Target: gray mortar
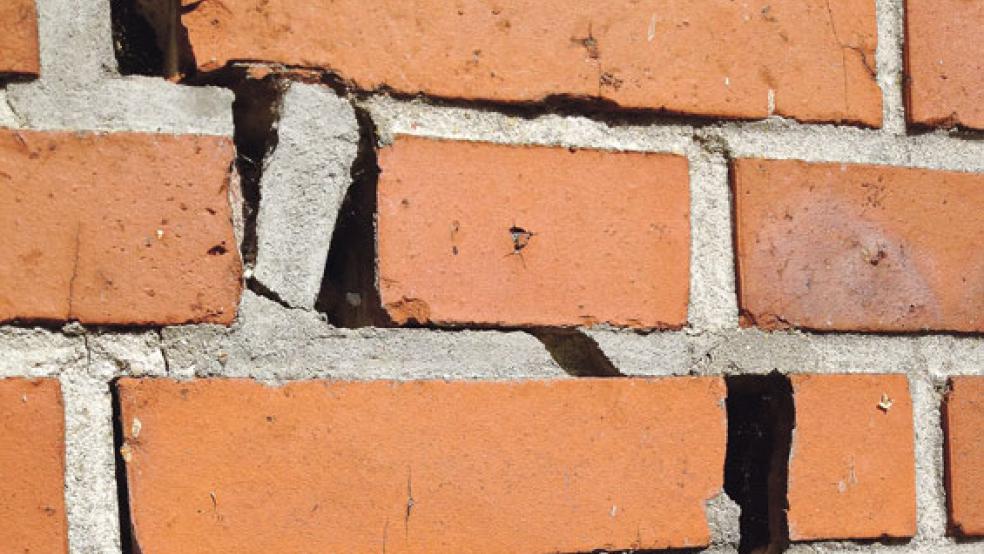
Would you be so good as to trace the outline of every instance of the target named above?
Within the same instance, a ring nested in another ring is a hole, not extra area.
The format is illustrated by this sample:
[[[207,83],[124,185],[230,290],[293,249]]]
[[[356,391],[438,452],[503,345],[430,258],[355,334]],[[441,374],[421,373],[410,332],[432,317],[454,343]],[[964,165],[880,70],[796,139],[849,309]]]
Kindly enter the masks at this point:
[[[740,540],[740,520],[741,508],[723,491],[705,502],[705,514],[707,519],[711,537],[710,544],[706,552],[716,554],[737,553]]]
[[[56,375],[66,368],[86,364],[87,356],[85,341],[82,337],[70,336],[41,329],[32,329],[8,327],[0,327],[0,378],[13,377],[43,377]]]
[[[23,83],[12,83],[7,86],[7,104],[14,114],[14,122],[5,121],[0,110],[0,124],[44,130],[124,131],[201,134],[231,136],[233,131],[231,106],[233,98],[232,91],[211,87],[189,87],[176,85],[162,79],[137,76],[119,77],[114,53],[109,0],[37,0],[41,53],[41,76],[39,80]]]
[[[113,435],[113,415],[110,385],[106,380],[92,377],[86,373],[83,366],[64,370],[60,377],[65,413],[65,459],[66,463],[65,496],[68,525],[69,551],[73,554],[117,554],[121,553]]]
[[[643,334],[599,328],[586,331],[625,374],[638,376],[783,372],[883,372],[908,374],[913,396],[917,455],[918,537],[909,545],[875,545],[825,542],[793,546],[791,553],[863,552],[968,554],[982,551],[981,543],[957,544],[944,537],[945,521],[941,458],[940,389],[948,375],[984,373],[984,337],[925,336],[817,335],[794,332],[767,333],[736,329],[730,200],[723,160],[740,156],[842,163],[864,163],[984,173],[984,141],[963,140],[944,131],[912,136],[905,135],[902,89],[902,0],[876,0],[879,44],[875,59],[884,100],[885,127],[879,131],[830,125],[805,125],[778,118],[757,122],[689,124],[605,123],[587,118],[552,115],[524,118],[478,109],[440,106],[373,95],[361,102],[370,112],[385,144],[397,133],[467,140],[674,153],[687,156],[691,164],[693,238],[690,327],[681,332]],[[566,378],[539,341],[523,332],[332,328],[314,311],[292,310],[247,292],[235,327],[187,326],[147,332],[87,334],[0,326],[0,377],[61,375],[66,413],[66,494],[72,554],[120,553],[114,470],[109,379],[126,374],[250,377],[269,382],[316,377],[346,379],[463,379]],[[113,53],[108,0],[39,0],[43,77],[33,83],[13,83],[0,90],[0,126],[46,129],[126,131],[233,135],[230,90],[180,86],[156,78],[118,77]],[[716,540],[714,551],[733,551],[735,512],[727,503],[711,502],[707,512]],[[338,139],[312,140],[311,150],[329,151]]]
[[[229,90],[212,87],[190,87],[177,85],[160,79],[137,76],[88,83],[54,83],[44,80],[28,83],[13,83],[8,85],[8,102],[23,127],[44,130],[116,131],[233,136],[233,123],[231,107],[234,96]]]
[[[737,329],[709,332],[690,330],[668,333],[639,334],[630,331],[596,328],[584,330],[599,346],[612,363],[626,375],[655,376],[697,374],[709,375],[764,374],[775,370],[784,373],[928,373],[940,378],[952,375],[984,375],[984,337],[935,335],[925,336],[914,335],[814,334],[797,331],[764,332],[756,329]]]
[[[695,145],[690,149],[691,225],[691,273],[688,319],[691,327],[701,329],[724,329],[737,327],[738,309],[735,285],[734,252],[732,244],[731,213],[731,197],[727,162],[721,152],[710,152]]]
[[[295,83],[283,94],[277,126],[278,144],[264,161],[260,189],[260,204],[257,219],[257,258],[253,275],[257,281],[291,307],[313,309],[320,291],[333,232],[340,207],[351,182],[350,169],[356,157],[359,139],[359,128],[352,106],[327,87]]]
[[[370,379],[482,379],[563,378],[568,376],[551,358],[541,343],[526,333],[518,332],[472,331],[446,332],[417,329],[340,329],[332,327],[318,314],[305,310],[289,309],[246,290],[240,309],[240,320],[231,328],[209,325],[173,327],[163,329],[163,346],[171,376],[180,377],[209,376],[250,377],[273,383],[295,379],[325,378],[361,380]]]
[[[883,94],[883,130],[888,133],[904,136],[906,129],[903,88],[903,79],[904,61],[903,50],[904,28],[904,0],[876,0],[876,9],[878,29],[878,45],[876,53],[877,80]]]
[[[131,333],[91,334],[86,337],[89,351],[89,374],[94,377],[109,380],[122,375],[135,376],[163,376],[168,374],[161,344],[161,337],[157,330]]]
[[[110,0],[37,0],[38,22],[40,39],[41,71],[42,80],[64,85],[103,80],[118,75],[112,39]]]

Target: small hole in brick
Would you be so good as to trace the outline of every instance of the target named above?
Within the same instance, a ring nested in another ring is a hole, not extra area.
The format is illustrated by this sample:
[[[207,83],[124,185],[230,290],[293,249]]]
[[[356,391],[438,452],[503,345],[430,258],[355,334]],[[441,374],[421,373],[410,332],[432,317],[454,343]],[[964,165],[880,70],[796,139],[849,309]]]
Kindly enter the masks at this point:
[[[227,249],[224,245],[220,244],[221,245],[216,245],[209,249],[207,253],[212,256],[223,255],[227,254]]]

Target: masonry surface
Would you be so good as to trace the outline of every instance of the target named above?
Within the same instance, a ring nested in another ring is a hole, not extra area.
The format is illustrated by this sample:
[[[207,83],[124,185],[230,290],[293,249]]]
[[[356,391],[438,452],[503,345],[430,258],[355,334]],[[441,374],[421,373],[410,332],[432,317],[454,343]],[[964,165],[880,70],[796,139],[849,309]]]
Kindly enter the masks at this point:
[[[7,0],[0,10],[0,382],[0,552],[102,553],[211,552],[797,552],[972,553],[984,551],[984,88],[980,2],[912,0],[497,2],[182,0]]]

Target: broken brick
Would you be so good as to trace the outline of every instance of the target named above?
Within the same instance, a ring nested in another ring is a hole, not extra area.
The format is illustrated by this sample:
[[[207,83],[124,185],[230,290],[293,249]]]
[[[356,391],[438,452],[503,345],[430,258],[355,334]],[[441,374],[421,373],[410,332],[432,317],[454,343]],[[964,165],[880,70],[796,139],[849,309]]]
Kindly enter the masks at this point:
[[[790,377],[794,396],[795,420],[788,475],[788,527],[791,540],[859,539],[914,536],[916,519],[915,464],[912,407],[907,378],[903,375],[794,375]]]
[[[2,379],[0,383],[0,482],[0,544],[4,552],[19,553],[68,553],[67,524],[64,495],[65,452],[64,441],[64,417],[59,382],[55,379]]]
[[[821,330],[907,332],[926,330],[984,332],[984,255],[979,245],[984,241],[984,175],[906,168],[778,160],[740,159],[733,164],[740,304],[745,324],[770,329],[793,327]]]
[[[123,380],[118,382],[133,536],[143,552],[503,552],[571,552],[701,546],[710,541],[704,503],[721,492],[726,441],[724,382],[717,378],[666,378],[662,379],[594,379],[506,382],[345,382],[305,381],[277,388],[246,380]]]
[[[961,376],[950,379],[950,389],[946,396],[944,408],[944,420],[946,432],[946,481],[951,530],[956,534],[964,536],[984,536],[984,376]]]
[[[906,74],[908,118],[911,123],[926,126],[952,126],[957,125],[984,130],[984,58],[981,46],[984,42],[984,3],[978,1],[956,0],[906,0]]]
[[[0,143],[0,237],[0,321],[53,321],[77,320],[85,324],[176,324],[192,322],[230,323],[235,316],[241,288],[241,264],[232,226],[228,189],[234,150],[231,139],[218,137],[161,135],[134,133],[86,133],[1,130]]]
[[[601,323],[634,328],[677,328],[686,324],[689,287],[689,179],[687,158],[675,155],[447,141],[401,136],[380,151],[378,197],[378,272],[382,304],[396,323],[477,324],[508,327],[593,325]]]
[[[306,0],[234,0],[210,1],[185,0],[182,19],[199,71],[210,71],[242,59],[329,70],[361,89],[387,88],[403,93],[423,93],[442,97],[527,103],[552,98],[597,98],[625,107],[734,118],[763,118],[775,113],[805,121],[857,122],[878,127],[882,118],[881,93],[875,78],[876,21],[874,1],[818,0],[723,2],[712,0],[672,0],[648,8],[636,1],[578,2],[575,9],[563,2],[524,2],[505,0],[492,5],[482,0],[407,2],[400,0],[339,0],[317,7]]]
[[[0,26],[3,30],[0,34],[0,75],[7,74],[36,77],[40,71],[38,28],[35,0],[3,0],[0,4]]]

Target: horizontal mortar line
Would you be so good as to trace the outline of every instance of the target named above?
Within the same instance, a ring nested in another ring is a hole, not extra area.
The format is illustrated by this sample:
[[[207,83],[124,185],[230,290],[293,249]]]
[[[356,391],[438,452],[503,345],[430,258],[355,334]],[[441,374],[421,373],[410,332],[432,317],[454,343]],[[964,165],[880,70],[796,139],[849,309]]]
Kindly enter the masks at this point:
[[[984,352],[984,336],[963,336],[943,334],[896,335],[783,332],[765,333],[755,330],[732,330],[701,333],[690,330],[643,335],[628,331],[602,330],[589,331],[604,353],[626,377],[667,377],[699,374],[714,376],[738,373],[757,374],[779,369],[783,373],[893,373],[944,379],[951,376],[984,374],[984,366],[966,360],[967,352]],[[320,370],[297,370],[259,362],[256,367],[203,371],[192,376],[174,374],[170,377],[219,378],[250,378],[267,381],[293,381],[311,379],[355,380],[460,380],[471,381],[496,380],[566,379],[570,377],[537,365],[539,360],[529,359],[529,369],[506,377],[480,374],[447,375],[442,367],[429,368],[358,370],[359,365],[370,366],[380,361],[378,355],[370,353],[380,344],[380,337],[333,336],[298,339],[296,349],[301,350],[323,343],[343,350],[364,344],[369,354],[345,357],[347,368],[328,363]],[[62,368],[57,367],[58,359],[45,364],[43,369],[0,369],[0,377],[56,377],[73,368],[87,365],[85,359],[72,359]],[[665,365],[673,367],[639,370],[621,360],[626,357],[638,360],[650,358],[659,364],[661,355],[674,358]],[[455,331],[404,329],[386,329],[391,337],[434,334],[454,335]],[[91,377],[107,381],[120,377],[157,377],[126,370],[116,370]],[[474,334],[500,335],[517,331],[479,330]],[[606,347],[606,338],[619,339],[620,345]],[[46,331],[39,331],[41,337],[60,336]],[[924,351],[935,346],[941,351]],[[779,352],[774,357],[764,352]]]
[[[840,162],[964,171],[984,172],[984,143],[951,135],[946,130],[901,136],[888,130],[824,124],[801,123],[781,118],[751,121],[709,120],[706,125],[690,125],[669,121],[654,121],[649,124],[613,125],[605,121],[579,115],[541,114],[529,118],[481,109],[437,105],[383,96],[374,96],[359,103],[373,115],[385,142],[400,134],[456,140],[485,141],[506,144],[556,146],[683,154],[699,144],[699,137],[718,137],[732,156],[774,158],[836,163]]]

